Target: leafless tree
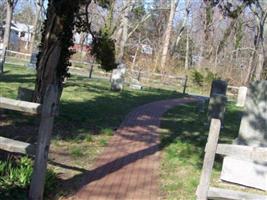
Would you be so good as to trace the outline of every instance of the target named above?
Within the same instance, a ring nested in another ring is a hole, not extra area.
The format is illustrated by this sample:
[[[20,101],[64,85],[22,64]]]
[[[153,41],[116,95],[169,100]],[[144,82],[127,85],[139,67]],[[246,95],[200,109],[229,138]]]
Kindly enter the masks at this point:
[[[2,73],[4,72],[4,68],[6,52],[7,49],[9,44],[10,37],[11,23],[13,14],[13,10],[17,2],[17,0],[6,0],[6,13],[5,28],[4,33],[3,46],[2,53],[0,61],[0,73]]]

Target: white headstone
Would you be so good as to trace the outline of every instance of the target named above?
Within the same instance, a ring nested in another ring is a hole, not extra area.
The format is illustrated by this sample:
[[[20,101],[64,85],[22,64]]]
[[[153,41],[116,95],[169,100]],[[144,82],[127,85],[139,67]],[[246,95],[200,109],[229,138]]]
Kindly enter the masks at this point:
[[[140,82],[136,79],[132,79],[130,84],[130,88],[140,90],[143,88]]]
[[[4,51],[3,47],[4,49],[3,43],[0,43],[0,60],[3,60],[3,49]]]
[[[247,87],[241,86],[243,87],[239,87],[237,101],[236,106],[239,107],[243,107],[245,106],[245,102],[247,93]]]
[[[256,81],[250,85],[247,95],[246,99],[245,108],[245,112],[242,118],[238,137],[234,143],[240,145],[245,145],[259,147],[267,147],[267,81]],[[264,190],[267,190],[267,161],[258,162],[252,161],[239,160],[235,158],[225,157],[223,164],[223,171],[222,169],[221,179],[226,181],[235,183]]]
[[[120,64],[117,68],[118,69],[114,69],[112,73],[111,82],[111,89],[115,91],[121,91],[123,88],[124,81],[124,77],[126,72],[126,68],[124,64]]]

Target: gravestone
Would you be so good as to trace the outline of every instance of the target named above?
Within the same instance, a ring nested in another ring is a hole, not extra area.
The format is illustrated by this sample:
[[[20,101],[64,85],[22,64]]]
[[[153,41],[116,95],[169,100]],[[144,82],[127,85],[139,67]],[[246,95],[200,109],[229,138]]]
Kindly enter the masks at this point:
[[[32,102],[33,98],[34,91],[30,89],[21,87],[19,87],[18,90],[18,94],[17,99],[19,100]]]
[[[247,93],[247,87],[242,86],[244,87],[239,87],[237,101],[236,106],[239,107],[243,107],[245,106],[245,102]]]
[[[198,114],[205,113],[206,105],[205,107],[206,101],[206,99],[202,98],[198,98],[196,109],[196,110]]]
[[[5,55],[4,56],[5,50],[3,44],[4,43],[0,43],[0,62],[3,62]]]
[[[136,79],[132,79],[130,84],[130,88],[140,90],[143,88],[140,82]]]
[[[226,104],[227,100],[226,96],[222,94],[213,94],[210,98],[209,102],[208,111],[208,121],[210,122],[212,118],[219,119],[223,122],[225,109]]]
[[[257,147],[267,147],[267,80],[264,81],[257,81],[251,84],[248,90],[245,106],[245,111],[241,121],[238,138],[233,143],[240,145],[245,145]],[[223,167],[221,177],[221,179],[226,181],[260,189],[267,190],[267,161],[258,162],[245,160],[239,160],[235,158],[231,157],[226,157],[223,163]]]
[[[227,82],[222,80],[213,80],[212,83],[210,94],[209,104],[208,109],[208,119],[209,123],[212,118],[219,119],[220,119],[222,124],[223,124],[223,120],[224,116],[225,108],[227,101],[226,95],[227,87]]]
[[[124,64],[120,64],[120,66],[119,64],[116,70],[115,68],[112,72],[111,81],[111,90],[116,91],[121,91],[123,88],[124,81],[124,77],[126,72],[126,66]]]
[[[4,57],[3,56],[2,53],[3,55],[3,47],[4,49],[3,43],[0,42],[0,58]]]
[[[37,60],[38,53],[35,52],[31,54],[30,63],[29,62],[28,67],[36,69],[34,68],[36,68]]]
[[[217,94],[226,95],[227,87],[227,82],[222,80],[213,80],[212,83],[210,94],[211,97],[213,94]]]

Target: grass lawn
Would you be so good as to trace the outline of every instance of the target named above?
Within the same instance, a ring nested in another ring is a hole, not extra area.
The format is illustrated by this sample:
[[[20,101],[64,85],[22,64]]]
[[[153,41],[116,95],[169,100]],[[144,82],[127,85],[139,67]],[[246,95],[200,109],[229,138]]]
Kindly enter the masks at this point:
[[[164,115],[161,122],[162,148],[163,146],[161,165],[161,195],[162,199],[175,200],[173,199],[186,200],[195,199],[195,192],[198,185],[201,171],[204,154],[204,150],[207,139],[209,127],[204,125],[207,121],[207,113],[198,113],[196,104],[190,104],[177,107],[171,110]],[[237,137],[242,114],[241,110],[235,107],[233,103],[229,103],[226,109],[224,127],[221,131],[220,136],[220,143],[230,143]],[[247,191],[257,193],[263,193],[263,192],[255,190],[224,183],[219,180],[222,163],[222,159],[218,156],[215,163],[213,174],[212,185],[224,188],[234,188],[243,191]]]
[[[124,91],[119,93],[110,91],[110,86],[109,81],[93,79],[89,80],[87,77],[72,76],[66,83],[61,100],[60,111],[60,115],[56,118],[53,135],[50,153],[50,167],[58,174],[60,189],[56,191],[58,197],[67,191],[71,192],[71,189],[76,189],[72,187],[82,179],[82,174],[87,172],[91,168],[96,156],[100,154],[106,145],[114,130],[116,130],[128,112],[139,105],[162,99],[175,98],[181,97],[181,94],[172,91],[156,89],[132,90],[126,87]],[[38,117],[13,111],[4,110],[0,110],[0,135],[32,143],[36,142],[39,121]],[[23,67],[18,67],[11,65],[6,65],[4,74],[0,76],[0,96],[16,99],[18,87],[34,88],[35,75],[33,70]]]

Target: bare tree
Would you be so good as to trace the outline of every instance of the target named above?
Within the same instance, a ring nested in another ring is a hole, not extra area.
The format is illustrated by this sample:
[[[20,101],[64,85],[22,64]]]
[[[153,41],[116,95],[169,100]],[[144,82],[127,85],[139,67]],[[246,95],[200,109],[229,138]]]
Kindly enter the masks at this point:
[[[189,26],[188,22],[190,10],[189,11],[190,7],[190,0],[187,0],[186,12],[186,16],[185,18],[186,24],[185,22],[186,26],[186,50],[185,65],[185,70],[188,70],[189,68]],[[175,41],[178,42],[179,44],[179,41]]]
[[[38,30],[37,32],[38,28],[38,24],[40,19],[41,12],[43,5],[43,0],[36,0],[35,5],[36,3],[36,10],[34,22],[33,27],[33,33],[31,39],[29,52],[32,53],[33,53],[34,48],[35,44],[35,40]]]
[[[173,51],[174,53],[174,49],[178,46],[181,39],[183,33],[185,29],[188,24],[188,19],[190,11],[191,0],[186,0],[186,7],[185,9],[186,13],[184,18],[183,19],[182,25],[179,30],[178,33],[177,38],[176,36],[176,40],[173,46]]]
[[[13,13],[14,6],[16,5],[17,1],[18,0],[7,0],[6,3],[6,12],[5,29],[4,33],[3,46],[2,53],[0,61],[0,74],[4,72],[4,68],[6,52],[7,49],[9,44],[10,36],[11,24]]]
[[[163,44],[161,59],[161,63],[160,65],[162,71],[166,64],[166,62],[170,41],[171,34],[173,25],[173,21],[175,14],[175,13],[179,0],[171,0],[171,2],[170,13],[166,30],[164,35]]]
[[[252,5],[250,7],[256,18],[256,30],[254,40],[254,50],[256,51],[253,51],[251,59],[252,61],[249,66],[245,82],[247,84],[255,77],[256,80],[260,80],[264,67],[264,65],[266,57],[266,52],[264,44],[264,30],[267,17],[267,5],[266,1],[255,0],[255,3]],[[257,63],[257,59],[258,57],[258,61]]]
[[[129,23],[128,25],[129,19],[128,21],[129,16],[129,12],[130,12],[133,1],[134,0],[127,0],[129,1],[124,1],[124,11],[122,16],[120,29],[121,35],[119,46],[119,53],[117,59],[118,62],[122,62],[122,59],[124,55],[124,51],[125,47],[128,37],[128,29]]]

